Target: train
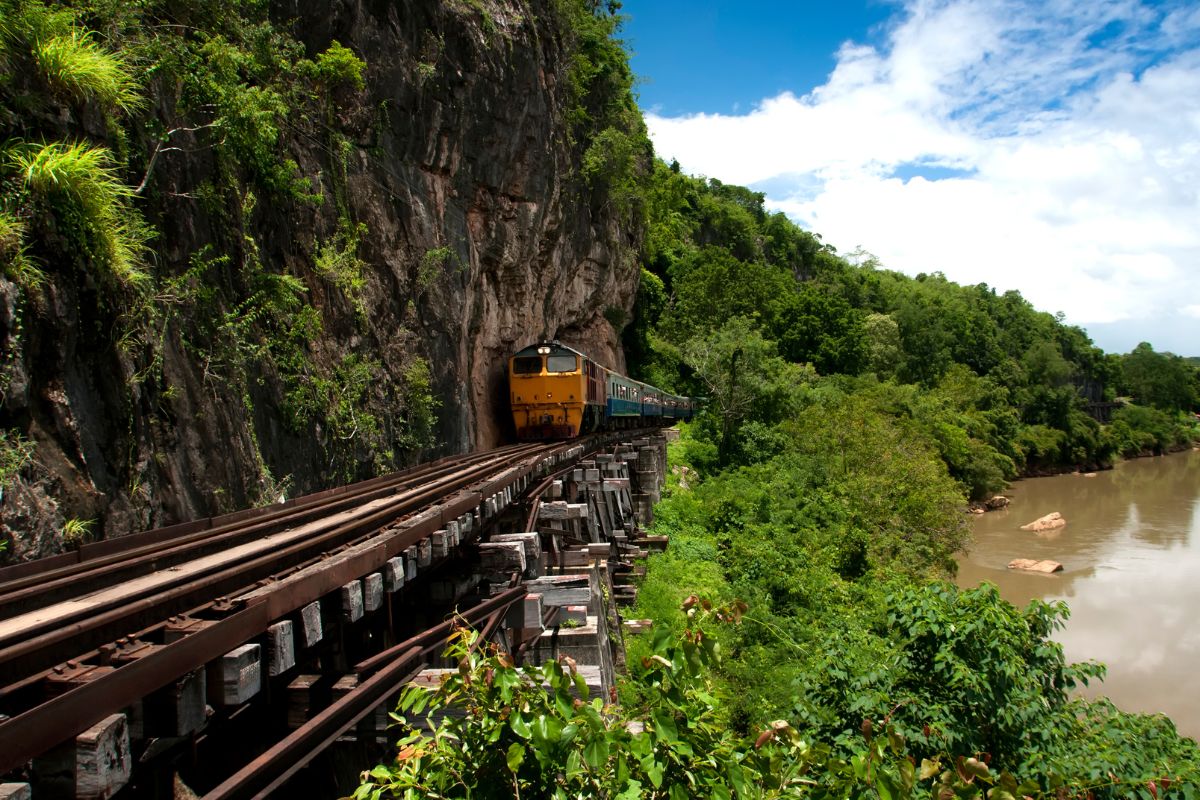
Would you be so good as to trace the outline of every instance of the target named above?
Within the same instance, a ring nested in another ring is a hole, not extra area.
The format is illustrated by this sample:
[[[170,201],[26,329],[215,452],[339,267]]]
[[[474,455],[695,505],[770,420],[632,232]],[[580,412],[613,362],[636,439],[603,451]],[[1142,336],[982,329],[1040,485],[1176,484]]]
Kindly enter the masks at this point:
[[[508,365],[510,404],[518,440],[566,439],[593,432],[671,425],[680,420],[691,420],[697,409],[697,400],[674,395],[606,368],[579,351],[555,341],[542,341],[524,348],[510,357]]]

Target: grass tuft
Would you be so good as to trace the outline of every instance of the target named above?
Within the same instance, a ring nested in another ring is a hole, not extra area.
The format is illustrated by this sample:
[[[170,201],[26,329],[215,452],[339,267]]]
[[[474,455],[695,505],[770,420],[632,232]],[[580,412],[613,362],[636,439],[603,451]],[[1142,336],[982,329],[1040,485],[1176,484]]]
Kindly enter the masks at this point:
[[[96,41],[91,33],[73,27],[69,32],[32,41],[32,54],[39,71],[51,85],[81,101],[91,101],[128,111],[141,105],[142,101],[135,82],[127,67],[120,57],[107,51]]]
[[[120,282],[135,288],[145,286],[151,278],[142,270],[149,233],[137,214],[128,206],[132,191],[118,179],[108,149],[79,143],[56,143],[14,148],[11,163],[31,191],[48,200],[64,199],[75,207],[81,220],[82,233],[93,243],[97,255]]]

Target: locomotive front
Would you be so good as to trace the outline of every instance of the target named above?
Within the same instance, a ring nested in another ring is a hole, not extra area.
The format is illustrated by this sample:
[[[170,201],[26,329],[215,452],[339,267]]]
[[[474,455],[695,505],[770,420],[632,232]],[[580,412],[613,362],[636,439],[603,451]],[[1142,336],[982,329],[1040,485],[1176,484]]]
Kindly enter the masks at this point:
[[[590,364],[580,353],[556,342],[531,345],[516,353],[509,361],[510,400],[517,437],[522,440],[569,438],[579,435],[583,427],[588,386],[585,368]]]

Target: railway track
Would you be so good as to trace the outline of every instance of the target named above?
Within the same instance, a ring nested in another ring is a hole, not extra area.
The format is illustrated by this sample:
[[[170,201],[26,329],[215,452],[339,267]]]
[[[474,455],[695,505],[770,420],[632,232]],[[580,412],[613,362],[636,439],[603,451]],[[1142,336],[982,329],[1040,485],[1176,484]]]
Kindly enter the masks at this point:
[[[9,717],[0,721],[0,774],[6,773],[132,703],[264,633],[270,625],[428,540],[434,532],[516,486],[541,477],[563,460],[598,447],[606,440],[600,436],[564,444],[526,444],[439,461],[370,481],[273,506],[85,546],[77,553],[0,571],[0,712]],[[180,617],[197,624],[179,631]],[[174,623],[174,638],[163,634]]]

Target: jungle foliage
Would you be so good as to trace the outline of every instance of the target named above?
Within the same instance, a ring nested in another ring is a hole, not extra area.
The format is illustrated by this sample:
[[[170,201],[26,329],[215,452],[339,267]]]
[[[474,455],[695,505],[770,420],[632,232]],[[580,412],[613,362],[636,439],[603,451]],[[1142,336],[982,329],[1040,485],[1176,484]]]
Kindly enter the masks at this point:
[[[706,399],[704,409],[672,450],[673,467],[689,467],[685,479],[658,505],[653,533],[669,536],[669,551],[651,561],[635,614],[678,629],[677,607],[689,592],[750,605],[740,624],[724,633],[725,654],[714,689],[731,730],[748,737],[780,718],[805,741],[823,742],[834,760],[862,754],[865,731],[885,720],[914,766],[923,759],[979,758],[995,774],[1017,776],[988,795],[1110,797],[1195,796],[1200,778],[1200,751],[1163,717],[1125,714],[1108,703],[1071,699],[1070,688],[1104,676],[1100,664],[1068,664],[1050,635],[1066,616],[1067,607],[1036,602],[1022,610],[1005,603],[991,585],[963,591],[941,581],[954,572],[954,553],[966,544],[963,503],[997,494],[1016,476],[1109,465],[1118,457],[1176,450],[1196,440],[1197,371],[1193,364],[1144,344],[1125,356],[1104,354],[1082,330],[1035,309],[1017,293],[954,284],[939,274],[901,276],[861,251],[844,258],[813,234],[766,210],[762,193],[690,176],[659,162],[648,195],[649,227],[636,317],[625,333],[633,371],[653,384]],[[917,783],[911,791],[945,798],[960,792]],[[650,657],[652,642],[634,638],[631,660]],[[647,702],[646,688],[633,679],[625,689],[628,697]],[[878,797],[899,797],[908,789],[876,782]]]
[[[877,409],[917,425],[934,445],[953,477],[972,499],[986,498],[1018,475],[1110,465],[1117,456],[1175,450],[1198,436],[1193,412],[1200,397],[1200,372],[1185,360],[1143,344],[1126,356],[1104,354],[1081,329],[1035,309],[1014,290],[1000,294],[986,285],[960,286],[935,273],[909,277],[886,269],[863,251],[842,258],[818,236],[767,210],[762,193],[682,174],[676,166],[658,162],[647,192],[648,226],[642,286],[633,323],[625,332],[633,372],[650,382],[677,392],[710,398],[694,438],[716,445],[715,459],[698,454],[697,466],[710,471],[769,458],[775,452],[766,433],[787,421],[795,409],[771,400],[770,376],[801,367],[850,393],[871,398]],[[1092,413],[1117,400],[1124,406],[1113,425],[1100,425]],[[760,369],[741,360],[765,348],[774,358]]]

